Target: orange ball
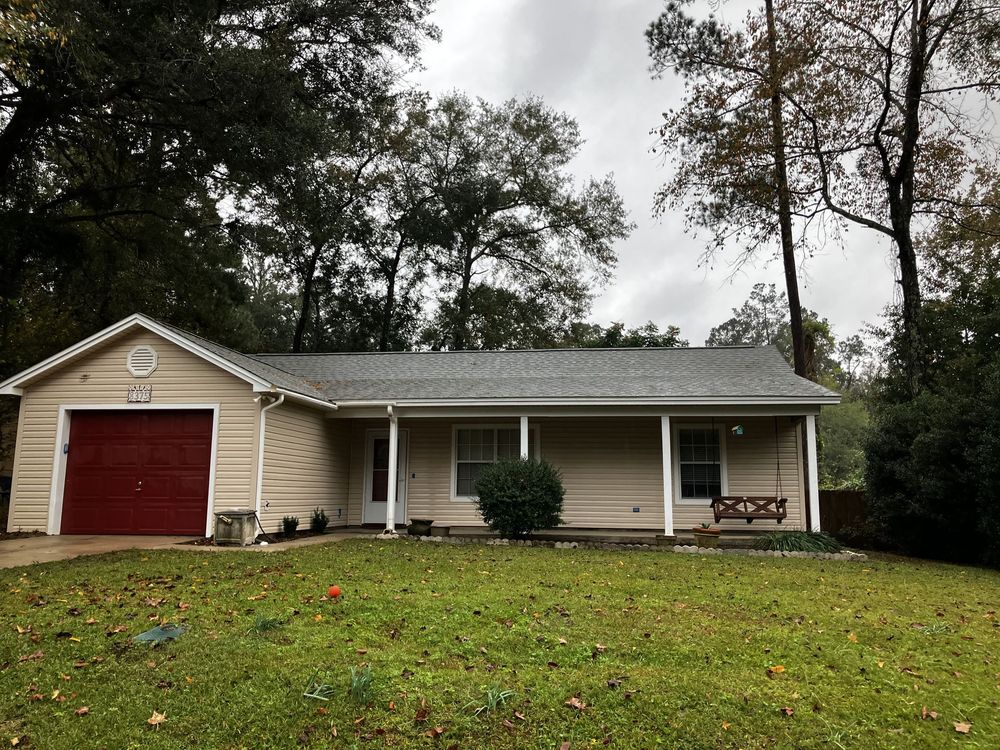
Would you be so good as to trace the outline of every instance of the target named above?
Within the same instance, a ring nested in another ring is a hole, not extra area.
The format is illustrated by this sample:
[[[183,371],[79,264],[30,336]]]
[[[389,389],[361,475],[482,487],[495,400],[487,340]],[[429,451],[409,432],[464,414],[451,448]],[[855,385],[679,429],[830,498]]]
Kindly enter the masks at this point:
[[[341,595],[341,591],[340,587],[336,585],[331,585],[328,590],[328,597],[335,599]]]

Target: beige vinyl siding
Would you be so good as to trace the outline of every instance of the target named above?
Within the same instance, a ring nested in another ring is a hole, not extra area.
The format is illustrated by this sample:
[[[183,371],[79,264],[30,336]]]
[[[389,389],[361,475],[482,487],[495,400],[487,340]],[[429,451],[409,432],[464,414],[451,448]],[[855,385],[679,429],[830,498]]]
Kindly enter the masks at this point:
[[[531,425],[538,425],[541,455],[561,470],[566,491],[563,517],[567,528],[646,529],[662,532],[664,522],[661,432],[660,417],[609,417],[605,418],[542,418],[529,420]],[[506,424],[516,428],[518,422],[509,418],[464,420],[400,418],[400,428],[409,432],[407,518],[431,518],[440,526],[478,526],[483,524],[473,502],[452,499],[453,433],[455,425]],[[772,417],[752,417],[717,421],[725,436],[729,494],[774,496],[776,489],[774,422]],[[783,496],[789,498],[786,528],[803,526],[801,446],[795,420],[781,416],[778,425]],[[362,522],[366,430],[387,428],[387,420],[352,420],[349,523],[356,526]],[[710,507],[673,503],[674,527],[680,532],[713,519]],[[677,418],[676,424],[709,423],[709,419]],[[747,529],[744,521],[725,521],[726,528]],[[729,430],[737,423],[744,425],[744,435],[736,437]],[[772,527],[774,522],[754,521],[753,529]]]
[[[346,421],[327,418],[328,412],[287,402],[266,412],[263,477],[261,523],[267,531],[280,531],[283,515],[299,516],[301,530],[308,527],[313,510],[318,507],[326,511],[332,526],[342,526],[348,523],[348,491],[350,456],[350,425]]]
[[[561,471],[566,491],[563,516],[565,526],[572,528],[655,529],[662,531],[664,521],[660,421],[659,417],[540,419],[541,455]]]
[[[804,528],[803,491],[801,464],[801,444],[796,422],[790,417],[779,417],[777,421],[778,443],[775,442],[775,419],[771,417],[747,417],[739,419],[716,419],[715,424],[722,427],[725,447],[729,495],[775,496],[777,491],[777,456],[781,466],[781,496],[788,498],[787,508],[788,516],[781,524],[782,528]],[[674,528],[682,533],[703,522],[714,523],[714,516],[708,503],[699,506],[674,502]],[[721,527],[744,531],[749,528],[744,520],[724,520]],[[675,424],[712,424],[709,419],[672,419]],[[753,530],[777,526],[775,521],[755,520],[752,525]],[[731,429],[738,424],[744,426],[744,435],[735,436]],[[680,497],[675,470],[675,496]]]
[[[134,384],[152,385],[152,404],[219,404],[219,423],[214,490],[215,506],[247,506],[255,499],[257,405],[250,385],[193,354],[148,331],[136,331],[117,337],[25,387],[19,423],[9,529],[47,529],[59,405],[98,404],[125,406],[128,386]],[[158,352],[158,367],[148,378],[134,378],[126,369],[126,357],[130,349],[140,344],[150,345]]]

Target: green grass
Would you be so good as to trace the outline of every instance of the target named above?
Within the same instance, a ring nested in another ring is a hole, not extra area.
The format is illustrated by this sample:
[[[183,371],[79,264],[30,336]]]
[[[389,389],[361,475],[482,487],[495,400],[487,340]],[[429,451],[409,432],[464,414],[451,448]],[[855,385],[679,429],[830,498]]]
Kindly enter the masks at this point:
[[[705,557],[664,553],[476,547],[357,540],[278,553],[135,552],[0,571],[0,747],[16,736],[28,748],[412,748],[591,747],[650,748],[915,748],[1000,746],[1000,629],[993,610],[1000,599],[1000,574],[985,570],[893,559],[854,563],[800,559]],[[129,642],[160,619],[188,626],[181,638],[157,648]],[[351,668],[373,670],[366,704],[351,701]],[[327,702],[302,696],[311,681],[332,688]],[[261,616],[286,623],[263,636],[252,631]],[[320,600],[332,582],[345,590],[340,603]],[[157,730],[146,722],[155,711],[167,716]],[[972,722],[969,735],[956,733],[955,721]],[[939,717],[921,719],[923,707]]]

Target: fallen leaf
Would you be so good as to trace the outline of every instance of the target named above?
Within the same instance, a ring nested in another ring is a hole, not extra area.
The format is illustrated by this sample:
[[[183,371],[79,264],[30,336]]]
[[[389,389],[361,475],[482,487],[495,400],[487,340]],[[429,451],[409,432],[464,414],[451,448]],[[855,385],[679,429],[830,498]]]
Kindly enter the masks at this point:
[[[729,730],[731,726],[730,722],[724,721],[723,721],[721,727],[722,725],[723,730]]]
[[[784,716],[791,717],[794,713],[794,708],[786,706],[780,709],[780,711]]]
[[[570,750],[571,748],[571,743],[568,741],[564,741],[560,746],[560,750]]]
[[[16,736],[11,738],[10,743],[12,747],[17,747],[20,743],[20,738]]]
[[[19,659],[20,662],[29,661],[35,661],[44,659],[44,653],[41,649],[30,654],[20,656]]]
[[[75,715],[80,716],[84,716],[90,713],[89,707],[83,706],[74,711]]]
[[[781,664],[767,667],[767,673],[769,677],[773,677],[773,675],[780,674],[785,672],[785,667]]]
[[[515,711],[513,715],[518,720],[526,722],[527,720],[524,714],[520,712],[516,711]]]
[[[586,707],[587,704],[576,696],[573,696],[565,701],[565,705],[567,705],[579,711],[583,711]]]
[[[313,618],[315,622],[320,622],[323,618],[322,619],[322,614],[316,614]]]
[[[847,637],[852,643],[856,643],[858,642],[858,638],[856,634],[854,632],[850,632]]]
[[[567,645],[567,640],[563,638],[559,638],[557,642],[561,645]]]
[[[435,738],[439,737],[445,732],[445,728],[442,726],[436,726],[424,732],[424,735],[428,737]]]
[[[934,711],[929,711],[926,706],[923,706],[921,712],[921,718],[925,720],[927,719],[936,720],[938,717],[938,713]]]
[[[961,722],[953,722],[955,731],[959,733],[966,734],[970,733],[972,727],[971,723]]]
[[[161,713],[154,710],[151,716],[147,721],[148,724],[158,729],[159,725],[165,722],[167,717],[166,717],[165,713]]]

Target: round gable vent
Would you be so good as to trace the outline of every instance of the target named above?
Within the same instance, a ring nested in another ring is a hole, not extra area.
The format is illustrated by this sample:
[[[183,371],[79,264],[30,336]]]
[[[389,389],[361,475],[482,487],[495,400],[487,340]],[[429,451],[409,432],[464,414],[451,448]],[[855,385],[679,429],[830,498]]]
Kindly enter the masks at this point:
[[[158,359],[156,351],[151,347],[144,345],[135,346],[128,354],[127,359],[127,367],[130,373],[136,377],[146,377],[152,373],[157,367]]]

